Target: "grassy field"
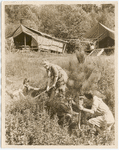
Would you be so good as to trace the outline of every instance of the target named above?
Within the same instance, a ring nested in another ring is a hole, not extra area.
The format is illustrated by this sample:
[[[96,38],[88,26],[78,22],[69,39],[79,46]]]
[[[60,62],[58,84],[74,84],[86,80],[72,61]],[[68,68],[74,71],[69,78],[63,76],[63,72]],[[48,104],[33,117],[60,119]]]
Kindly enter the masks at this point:
[[[6,83],[6,89],[13,91],[20,88],[22,85],[23,79],[27,77],[30,79],[30,85],[37,87],[43,87],[46,83],[46,72],[42,65],[42,61],[45,59],[60,66],[66,71],[69,76],[69,79],[74,82],[71,86],[69,83],[67,93],[71,96],[75,96],[78,92],[80,93],[84,91],[88,91],[90,89],[95,89],[99,90],[102,94],[102,99],[105,94],[105,102],[110,108],[114,115],[115,109],[114,83],[114,76],[115,72],[114,63],[114,56],[86,57],[85,62],[80,64],[77,59],[75,54],[63,54],[65,55],[51,54],[34,52],[26,53],[12,53],[8,52],[6,55],[6,69],[5,76],[14,83],[10,84]],[[103,135],[99,135],[95,136],[88,132],[90,127],[86,125],[81,125],[82,132],[76,130],[70,137],[67,131],[67,127],[62,128],[58,125],[57,121],[57,117],[51,120],[48,115],[46,111],[43,109],[39,100],[34,101],[29,97],[26,102],[25,100],[15,101],[11,100],[7,94],[5,99],[6,107],[6,119],[5,117],[6,123],[5,122],[6,130],[6,143],[10,145],[114,145],[115,140],[114,139],[115,134],[114,133],[114,127],[110,133],[104,132]],[[82,84],[82,91],[79,90]],[[45,100],[45,96],[41,99]]]

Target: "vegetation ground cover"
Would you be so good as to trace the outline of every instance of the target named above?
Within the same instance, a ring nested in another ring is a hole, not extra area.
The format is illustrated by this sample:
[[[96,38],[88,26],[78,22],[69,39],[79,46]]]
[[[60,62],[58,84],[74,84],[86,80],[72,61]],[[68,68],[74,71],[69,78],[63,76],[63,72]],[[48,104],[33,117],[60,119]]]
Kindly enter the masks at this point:
[[[27,77],[30,79],[30,84],[36,87],[42,87],[45,85],[46,77],[46,72],[42,65],[42,61],[44,58],[48,60],[53,63],[60,65],[67,73],[70,79],[74,84],[69,85],[67,92],[69,92],[72,97],[76,95],[79,91],[81,84],[83,91],[91,89],[96,89],[100,91],[106,97],[105,102],[109,107],[115,116],[115,114],[114,77],[115,72],[114,71],[114,55],[109,56],[91,57],[86,57],[85,62],[81,63],[80,64],[75,54],[70,55],[70,54],[59,55],[55,54],[39,53],[34,52],[28,53],[14,53],[6,52],[6,69],[5,71],[6,77],[13,81],[12,85],[6,83],[6,88],[13,91],[20,88],[22,85],[23,79]],[[67,131],[67,126],[63,128],[60,127],[57,122],[57,116],[51,120],[46,112],[43,108],[42,102],[46,100],[45,96],[41,97],[41,101],[38,99],[33,101],[29,96],[26,100],[13,100],[6,94],[5,104],[6,106],[5,113],[6,143],[12,145],[114,145],[115,139],[115,129],[113,128],[110,133],[105,132],[101,135],[96,135],[98,136],[92,135],[89,131],[90,127],[86,125],[81,126],[82,131],[76,130],[70,137]]]

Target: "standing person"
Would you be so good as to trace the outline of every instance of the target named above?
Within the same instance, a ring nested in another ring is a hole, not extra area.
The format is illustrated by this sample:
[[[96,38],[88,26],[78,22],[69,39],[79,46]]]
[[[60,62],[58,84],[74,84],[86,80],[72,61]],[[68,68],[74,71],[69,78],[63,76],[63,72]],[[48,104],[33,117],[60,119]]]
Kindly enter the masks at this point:
[[[55,89],[55,87],[57,91],[58,89],[59,95],[64,97],[65,96],[66,84],[68,80],[68,77],[65,71],[59,66],[48,62],[49,61],[45,61],[44,60],[43,65],[47,71],[48,81],[46,90],[49,91],[49,96],[51,100],[54,96]],[[49,90],[50,86],[50,84],[52,88],[50,89]]]
[[[79,106],[82,111],[92,114],[94,114],[97,116],[94,118],[92,118],[88,120],[88,123],[92,125],[93,125],[93,126],[96,130],[98,133],[102,133],[102,131],[103,131],[107,128],[109,131],[114,123],[114,118],[112,113],[109,108],[102,100],[102,99],[92,94],[92,92],[87,92],[89,93],[84,93],[85,97],[88,99],[88,103],[92,105],[91,109],[84,108],[83,106]],[[85,102],[85,99],[84,100]]]

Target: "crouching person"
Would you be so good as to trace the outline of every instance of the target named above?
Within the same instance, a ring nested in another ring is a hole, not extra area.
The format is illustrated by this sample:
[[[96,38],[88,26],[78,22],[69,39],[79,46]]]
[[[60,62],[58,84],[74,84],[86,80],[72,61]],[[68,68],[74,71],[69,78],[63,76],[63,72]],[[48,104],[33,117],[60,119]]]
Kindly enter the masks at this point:
[[[26,77],[23,82],[22,88],[18,88],[20,89],[13,91],[15,92],[11,92],[6,90],[6,93],[13,99],[18,99],[16,100],[25,99],[28,97],[25,97],[31,94],[33,95],[33,93],[37,93],[36,94],[39,92],[40,88],[35,88],[29,85],[29,81]]]
[[[92,106],[91,109],[84,108],[83,106],[80,106],[80,110],[81,110],[88,113],[93,114],[99,114],[94,118],[92,118],[88,120],[88,123],[92,125],[93,125],[93,126],[100,135],[104,130],[108,129],[110,131],[112,126],[114,123],[114,119],[113,115],[108,106],[104,103],[102,99],[94,95],[93,96],[93,92],[87,92],[89,93],[84,93],[85,97],[87,98],[89,103],[91,103]],[[84,100],[85,102],[85,99]]]
[[[28,88],[27,88],[29,80],[28,80],[25,78],[23,82],[23,84],[22,88],[18,88],[20,89],[13,91],[15,92],[11,92],[7,90],[6,89],[6,93],[13,99],[17,99],[18,100],[22,99],[26,99],[27,91],[28,93]]]
[[[49,96],[51,100],[54,96],[55,92],[55,90],[58,91],[60,96],[65,96],[66,85],[68,78],[67,74],[66,73],[60,66],[53,64],[49,63],[48,61],[44,61],[43,64],[43,65],[45,68],[47,72],[48,80],[47,87],[47,91],[49,91]],[[50,90],[50,84],[52,88]]]

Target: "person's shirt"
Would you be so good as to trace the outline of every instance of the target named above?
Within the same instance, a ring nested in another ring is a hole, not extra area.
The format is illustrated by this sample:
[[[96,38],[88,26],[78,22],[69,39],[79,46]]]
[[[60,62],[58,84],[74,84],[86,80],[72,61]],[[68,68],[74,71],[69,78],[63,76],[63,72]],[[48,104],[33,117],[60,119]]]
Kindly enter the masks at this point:
[[[92,108],[91,109],[96,113],[100,114],[101,115],[108,114],[106,113],[110,112],[109,108],[102,100],[102,99],[96,96],[93,97],[93,101]]]
[[[62,77],[64,71],[63,70],[60,66],[52,64],[50,64],[50,66],[48,70],[47,71],[48,77],[57,78],[58,78],[58,79]]]

